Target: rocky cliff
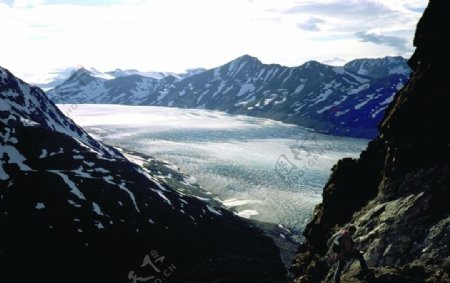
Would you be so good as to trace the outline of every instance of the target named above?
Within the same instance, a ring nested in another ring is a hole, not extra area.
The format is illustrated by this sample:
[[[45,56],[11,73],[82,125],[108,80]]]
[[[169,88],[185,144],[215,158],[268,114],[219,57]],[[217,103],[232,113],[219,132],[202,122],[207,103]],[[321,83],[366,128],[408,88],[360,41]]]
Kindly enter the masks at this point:
[[[349,264],[342,278],[343,282],[450,282],[450,145],[449,117],[450,113],[450,84],[448,71],[450,40],[450,2],[446,0],[431,0],[417,26],[414,42],[416,49],[408,63],[413,70],[410,82],[396,94],[379,126],[380,133],[361,154],[359,159],[342,159],[334,166],[330,178],[323,191],[323,202],[316,207],[313,218],[303,233],[306,239],[299,249],[292,267],[296,282],[330,282],[335,268],[328,260],[330,240],[345,225],[353,223],[358,229],[354,238],[372,270],[370,278],[360,281],[353,275],[360,269],[357,263]]]

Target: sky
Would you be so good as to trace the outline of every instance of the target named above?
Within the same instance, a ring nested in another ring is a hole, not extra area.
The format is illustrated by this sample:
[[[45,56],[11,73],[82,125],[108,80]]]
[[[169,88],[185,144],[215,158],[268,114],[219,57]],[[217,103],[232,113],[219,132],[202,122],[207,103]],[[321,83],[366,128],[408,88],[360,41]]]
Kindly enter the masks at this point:
[[[94,67],[104,72],[118,68],[146,71],[165,71],[181,73],[190,68],[214,68],[245,54],[259,58],[264,63],[275,63],[287,66],[298,66],[310,60],[314,60],[331,65],[341,65],[355,58],[372,58],[397,55],[409,57],[414,49],[412,43],[415,27],[426,5],[427,0],[216,0],[16,0],[0,0],[0,66],[8,69],[18,76],[35,82],[53,70],[76,66]]]

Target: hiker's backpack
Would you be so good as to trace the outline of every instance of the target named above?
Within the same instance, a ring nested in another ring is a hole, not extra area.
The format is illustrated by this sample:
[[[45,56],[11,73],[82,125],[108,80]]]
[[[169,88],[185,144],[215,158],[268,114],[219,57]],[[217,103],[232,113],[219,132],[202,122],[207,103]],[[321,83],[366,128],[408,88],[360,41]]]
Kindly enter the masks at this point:
[[[341,253],[343,249],[343,245],[342,240],[343,235],[338,235],[334,240],[332,244],[331,250],[335,253]]]

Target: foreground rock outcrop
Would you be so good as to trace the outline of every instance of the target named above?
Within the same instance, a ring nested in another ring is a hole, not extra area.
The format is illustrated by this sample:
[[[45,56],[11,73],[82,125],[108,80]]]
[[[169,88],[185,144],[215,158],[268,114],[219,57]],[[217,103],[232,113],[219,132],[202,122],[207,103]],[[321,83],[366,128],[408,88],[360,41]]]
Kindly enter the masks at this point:
[[[411,81],[397,93],[379,126],[380,134],[357,159],[342,159],[334,166],[332,174],[323,191],[323,202],[316,207],[312,221],[306,227],[304,234],[306,241],[300,246],[292,267],[296,282],[331,282],[335,267],[328,262],[330,240],[344,226],[352,222],[358,229],[354,238],[372,270],[372,275],[368,282],[450,282],[450,133],[449,129],[450,115],[450,84],[448,66],[450,54],[450,16],[450,0],[431,0],[417,26],[414,42],[416,50],[408,63],[413,70]],[[344,272],[341,282],[361,282],[354,276],[359,270],[358,263],[353,263]]]

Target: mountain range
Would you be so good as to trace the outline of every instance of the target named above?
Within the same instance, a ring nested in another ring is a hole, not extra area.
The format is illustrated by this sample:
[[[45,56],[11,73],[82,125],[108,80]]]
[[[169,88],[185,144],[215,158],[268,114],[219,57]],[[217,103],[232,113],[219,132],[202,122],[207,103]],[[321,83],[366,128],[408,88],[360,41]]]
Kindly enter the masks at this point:
[[[134,69],[120,69],[118,68],[112,71],[102,72],[92,67],[74,66],[76,67],[70,67],[54,70],[45,75],[37,75],[28,78],[30,83],[41,88],[45,91],[52,89],[63,83],[66,80],[78,70],[83,69],[91,75],[100,79],[104,79],[108,80],[133,75],[139,75],[139,76],[157,79],[161,79],[170,76],[180,79],[205,71],[205,69],[201,68],[188,69],[183,73],[163,72],[141,71]]]
[[[378,132],[376,128],[387,106],[392,100],[394,94],[408,81],[410,70],[403,57],[387,57],[379,59],[358,59],[350,62],[341,67],[330,66],[314,61],[308,62],[298,67],[286,67],[275,64],[265,65],[255,57],[245,55],[222,66],[208,70],[199,70],[184,77],[171,75],[156,77],[144,76],[138,72],[129,72],[124,75],[117,76],[118,72],[108,73],[117,77],[110,79],[99,76],[90,70],[80,68],[65,81],[46,93],[55,103],[95,103],[141,105],[168,106],[183,108],[201,108],[224,111],[233,114],[240,114],[268,118],[299,125],[330,134],[360,137],[374,137]]]

